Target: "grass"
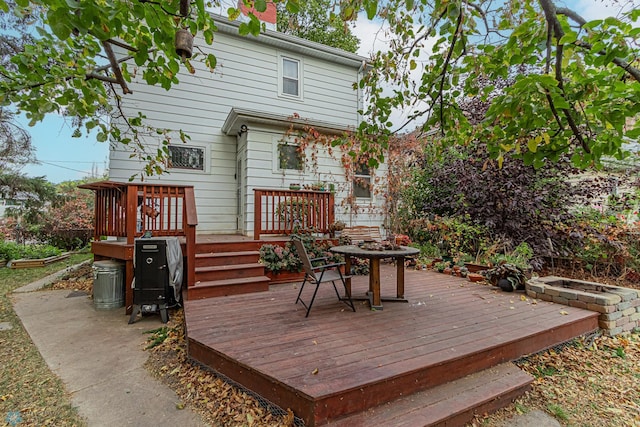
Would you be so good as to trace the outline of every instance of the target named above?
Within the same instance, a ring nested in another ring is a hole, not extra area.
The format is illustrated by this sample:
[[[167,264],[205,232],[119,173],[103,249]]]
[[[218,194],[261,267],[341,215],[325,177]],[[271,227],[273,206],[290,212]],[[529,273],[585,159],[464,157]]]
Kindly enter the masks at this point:
[[[91,254],[72,255],[69,259],[38,268],[28,269],[14,269],[4,268],[0,269],[0,322],[8,322],[13,329],[0,331],[0,425],[37,426],[85,426],[86,422],[80,416],[73,406],[61,380],[51,372],[13,310],[10,294],[13,290],[58,271],[69,265],[76,264],[91,258]]]

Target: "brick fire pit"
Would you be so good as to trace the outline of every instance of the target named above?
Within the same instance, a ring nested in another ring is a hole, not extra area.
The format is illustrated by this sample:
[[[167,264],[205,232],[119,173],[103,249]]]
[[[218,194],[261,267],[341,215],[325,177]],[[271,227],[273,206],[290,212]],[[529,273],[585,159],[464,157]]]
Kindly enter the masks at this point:
[[[586,309],[600,313],[599,320],[599,325],[606,335],[612,336],[627,332],[640,327],[640,292],[632,289],[554,276],[548,276],[530,279],[526,285],[526,293],[530,297],[565,305]]]

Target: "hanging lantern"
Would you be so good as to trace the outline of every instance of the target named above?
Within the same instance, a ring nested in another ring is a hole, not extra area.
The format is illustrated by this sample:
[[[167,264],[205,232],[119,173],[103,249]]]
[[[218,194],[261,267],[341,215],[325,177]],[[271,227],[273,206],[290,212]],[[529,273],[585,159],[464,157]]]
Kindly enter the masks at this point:
[[[188,29],[180,29],[176,32],[175,39],[175,44],[176,52],[183,60],[192,57],[193,40],[193,36]]]

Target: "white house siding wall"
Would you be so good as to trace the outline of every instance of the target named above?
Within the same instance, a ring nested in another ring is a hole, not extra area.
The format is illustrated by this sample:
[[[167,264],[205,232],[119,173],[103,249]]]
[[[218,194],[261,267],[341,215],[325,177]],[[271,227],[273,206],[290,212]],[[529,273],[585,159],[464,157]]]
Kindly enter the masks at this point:
[[[268,43],[263,41],[270,36],[244,37],[227,33],[237,31],[226,24],[220,24],[222,31],[216,33],[213,46],[207,46],[202,39],[196,37],[194,52],[214,53],[218,64],[213,74],[198,61],[192,62],[197,71],[193,75],[182,70],[179,76],[180,83],[167,92],[160,87],[146,85],[141,79],[142,71],[130,87],[134,93],[122,96],[122,108],[128,116],[135,117],[140,110],[147,118],[145,123],[156,127],[175,130],[173,137],[174,144],[182,144],[176,131],[181,129],[190,136],[188,146],[203,148],[205,152],[205,172],[173,169],[169,174],[145,178],[145,182],[194,185],[199,223],[197,233],[228,233],[236,230],[236,137],[223,134],[221,128],[232,108],[244,108],[289,116],[293,114],[343,127],[353,127],[357,125],[358,93],[352,87],[359,77],[359,67],[352,57],[349,65],[328,61],[326,52],[319,58],[290,51],[286,42],[292,38],[274,35]],[[238,227],[248,235],[253,227],[252,188],[270,186],[282,188],[286,184],[281,177],[272,177],[272,164],[267,165],[260,152],[266,148],[252,147],[250,138],[245,165],[247,180],[243,198],[245,202],[245,226]],[[292,100],[278,95],[278,66],[280,54],[301,60],[302,66],[302,100]],[[110,179],[125,182],[133,175],[143,170],[143,163],[130,156],[130,150],[119,145],[110,152]],[[328,176],[344,176],[339,166],[322,163],[319,167],[321,180]],[[146,143],[153,153],[157,148],[159,141],[150,136]],[[316,177],[309,177],[306,182],[316,181]],[[134,70],[135,64],[129,63],[129,70]],[[271,129],[272,134],[278,133],[278,129]],[[127,52],[119,52],[119,56],[124,56]],[[280,135],[287,129],[280,129]]]
[[[282,130],[277,127],[269,126],[261,126],[252,124],[248,133],[249,147],[247,152],[246,183],[247,190],[244,202],[246,212],[243,230],[249,236],[253,234],[254,202],[253,204],[254,189],[287,189],[291,183],[310,184],[320,181],[334,184],[336,192],[335,196],[336,220],[343,220],[348,226],[359,225],[367,225],[371,226],[382,225],[385,217],[384,206],[384,198],[381,194],[375,194],[371,200],[359,200],[359,205],[355,208],[347,203],[348,197],[352,190],[351,185],[351,180],[347,180],[342,162],[339,148],[334,148],[331,156],[324,147],[317,147],[318,153],[318,161],[316,166],[310,161],[313,148],[309,147],[306,151],[306,163],[304,171],[279,170],[277,166],[278,161],[277,146],[284,139]],[[381,177],[386,176],[386,165],[382,165],[376,172],[376,176]],[[377,187],[376,193],[384,190],[384,183],[380,182]]]

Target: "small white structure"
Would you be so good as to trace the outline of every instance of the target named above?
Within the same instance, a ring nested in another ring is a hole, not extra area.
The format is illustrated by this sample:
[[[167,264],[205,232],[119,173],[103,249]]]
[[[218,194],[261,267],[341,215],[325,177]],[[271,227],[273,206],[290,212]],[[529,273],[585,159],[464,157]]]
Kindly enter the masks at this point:
[[[258,37],[238,35],[238,25],[219,16],[215,21],[218,28],[212,47],[196,37],[194,51],[217,56],[217,67],[213,73],[194,60],[195,75],[182,71],[179,76],[180,83],[168,92],[140,81],[131,83],[132,94],[121,97],[122,107],[127,116],[145,115],[149,124],[160,128],[176,130],[174,141],[169,147],[170,164],[169,173],[145,179],[145,181],[194,186],[198,215],[198,233],[233,233],[253,235],[254,189],[288,189],[293,182],[301,185],[322,182],[336,191],[336,219],[351,225],[382,225],[384,217],[384,200],[379,189],[384,187],[385,165],[375,171],[359,169],[354,180],[353,166],[338,148],[306,146],[301,160],[298,148],[300,141],[294,134],[309,127],[326,134],[340,135],[357,127],[361,119],[358,112],[362,107],[362,94],[357,85],[367,67],[364,57],[288,35],[268,30]],[[125,182],[143,167],[125,146],[119,145],[110,151],[110,180]],[[159,148],[159,141],[150,136],[144,143],[152,150]],[[180,141],[178,130],[184,131],[191,139],[187,144]],[[370,181],[372,188],[365,188]]]

